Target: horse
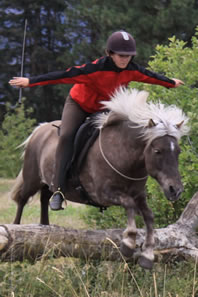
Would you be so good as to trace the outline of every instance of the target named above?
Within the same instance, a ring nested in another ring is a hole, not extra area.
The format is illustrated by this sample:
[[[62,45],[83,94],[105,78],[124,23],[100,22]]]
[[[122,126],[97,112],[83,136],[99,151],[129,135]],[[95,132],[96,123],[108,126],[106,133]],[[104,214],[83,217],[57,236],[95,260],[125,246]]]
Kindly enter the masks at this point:
[[[122,87],[113,94],[111,100],[102,102],[103,106],[110,112],[98,115],[94,122],[99,134],[95,141],[89,149],[79,173],[79,180],[93,202],[98,205],[105,207],[109,207],[113,205],[122,206],[126,211],[128,222],[120,246],[121,251],[125,257],[131,257],[135,250],[137,231],[135,221],[135,214],[142,215],[146,228],[146,235],[139,260],[139,264],[145,268],[152,268],[154,257],[154,231],[153,227],[154,219],[152,211],[148,206],[146,200],[146,183],[148,176],[153,177],[159,184],[168,200],[175,201],[179,198],[183,188],[178,168],[178,158],[180,151],[179,140],[183,135],[187,135],[189,130],[188,119],[181,109],[173,105],[169,106],[162,104],[159,100],[156,104],[147,100],[149,94],[145,91],[139,91],[135,89],[129,89]],[[23,209],[29,198],[40,190],[41,213],[40,223],[45,225],[49,224],[48,205],[51,195],[50,186],[52,182],[55,162],[55,153],[59,136],[55,127],[61,125],[60,120],[39,125],[23,144],[24,146],[23,166],[17,178],[10,197],[17,203],[17,210],[14,224],[20,224]],[[89,205],[89,199],[82,198],[77,189],[73,187],[71,178],[67,181],[66,200]]]

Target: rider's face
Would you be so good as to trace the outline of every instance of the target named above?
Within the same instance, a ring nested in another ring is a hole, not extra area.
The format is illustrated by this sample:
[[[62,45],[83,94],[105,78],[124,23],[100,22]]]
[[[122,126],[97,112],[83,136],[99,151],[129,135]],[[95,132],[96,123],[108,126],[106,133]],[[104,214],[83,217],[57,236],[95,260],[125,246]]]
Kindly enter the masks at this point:
[[[110,55],[116,66],[122,69],[126,68],[132,57],[131,55],[121,55],[114,53]]]

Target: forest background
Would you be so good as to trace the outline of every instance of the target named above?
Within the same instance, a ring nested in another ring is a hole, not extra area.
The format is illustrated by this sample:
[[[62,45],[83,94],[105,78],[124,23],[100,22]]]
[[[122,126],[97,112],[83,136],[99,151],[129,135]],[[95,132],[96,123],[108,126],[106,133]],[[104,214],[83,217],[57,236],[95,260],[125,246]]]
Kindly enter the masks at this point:
[[[0,124],[5,116],[5,103],[10,102],[14,107],[18,99],[18,90],[8,86],[9,79],[14,76],[20,76],[21,70],[23,38],[25,21],[27,18],[27,30],[23,72],[25,76],[32,76],[58,70],[64,70],[71,66],[78,65],[91,61],[105,54],[105,47],[108,36],[114,31],[123,29],[131,33],[135,38],[137,45],[137,53],[136,62],[146,66],[150,58],[155,52],[156,45],[167,45],[170,37],[175,36],[180,40],[187,42],[187,46],[191,46],[191,38],[195,33],[195,29],[198,22],[198,0],[192,0],[159,0],[142,1],[136,0],[116,0],[112,1],[96,0],[68,0],[49,1],[41,0],[33,1],[15,0],[11,1],[5,0],[0,0],[0,108]],[[23,95],[26,99],[24,109],[33,108],[32,116],[37,122],[50,121],[60,118],[65,99],[71,86],[62,85],[46,86],[23,90]]]

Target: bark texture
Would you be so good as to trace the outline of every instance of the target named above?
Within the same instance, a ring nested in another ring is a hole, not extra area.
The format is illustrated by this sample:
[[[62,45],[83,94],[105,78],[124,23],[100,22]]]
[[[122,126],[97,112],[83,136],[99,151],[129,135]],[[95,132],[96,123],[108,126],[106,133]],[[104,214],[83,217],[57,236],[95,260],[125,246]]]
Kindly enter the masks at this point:
[[[63,227],[53,225],[47,226],[35,224],[25,225],[4,224],[6,225],[0,225],[0,257],[1,261],[21,261],[25,259],[32,261],[38,260],[42,257],[58,257],[62,256],[66,257],[70,256],[88,259],[102,259],[114,261],[122,259],[119,248],[122,238],[123,229],[93,230],[69,230]],[[198,258],[198,238],[196,230],[198,227],[198,191],[187,205],[177,222],[164,228],[159,229],[155,229],[155,251],[156,259],[164,256],[167,260],[173,257],[192,258]],[[137,242],[137,248],[133,258],[126,261],[134,261],[141,251],[141,247],[144,241],[145,233],[144,229],[138,229]]]

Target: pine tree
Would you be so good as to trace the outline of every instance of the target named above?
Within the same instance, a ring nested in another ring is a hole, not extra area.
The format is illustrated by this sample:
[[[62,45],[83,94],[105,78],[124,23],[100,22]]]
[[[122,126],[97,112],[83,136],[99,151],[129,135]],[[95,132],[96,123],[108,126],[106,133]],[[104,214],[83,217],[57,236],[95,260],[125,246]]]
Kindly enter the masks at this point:
[[[64,9],[66,8],[64,0],[55,1],[51,0],[47,1],[42,0],[34,2],[30,1],[16,0],[10,2],[3,0],[0,13],[1,21],[1,29],[0,34],[2,41],[2,47],[0,52],[2,64],[0,69],[2,85],[0,87],[0,92],[3,103],[9,101],[14,106],[18,99],[18,90],[14,89],[7,84],[8,80],[13,76],[20,76],[21,68],[21,57],[23,41],[24,27],[25,20],[27,20],[26,44],[24,62],[24,76],[32,76],[63,68],[59,58],[66,49],[69,53],[70,46],[70,42],[67,37],[64,22]],[[65,101],[60,90],[47,86],[42,88],[36,88],[23,90],[23,95],[29,99],[25,101],[27,106],[33,106],[34,110],[33,116],[39,121],[43,121],[45,114],[45,120],[48,121],[60,117],[60,106]],[[69,54],[68,58],[65,62],[69,59]]]
[[[0,56],[1,60],[0,69],[0,123],[5,112],[4,103],[8,101],[14,106],[18,99],[18,91],[8,85],[8,80],[13,76],[20,75],[21,67],[21,58],[25,18],[28,20],[25,51],[24,76],[37,75],[58,70],[63,70],[73,65],[78,65],[95,59],[104,54],[106,40],[111,33],[117,30],[125,30],[131,33],[136,39],[138,56],[134,60],[146,67],[150,56],[154,55],[156,44],[168,44],[168,38],[174,35],[181,40],[187,41],[187,46],[191,46],[191,38],[194,34],[197,21],[198,4],[196,0],[152,0],[148,1],[130,0],[111,0],[107,1],[101,0],[61,0],[53,1],[39,0],[35,2],[28,0],[15,0],[11,2],[7,0],[1,0],[0,15],[1,22],[0,31]],[[23,90],[23,96],[27,97],[26,107],[32,106],[34,110],[33,115],[38,122],[51,120],[60,118],[65,98],[71,86],[64,85],[31,88]]]

